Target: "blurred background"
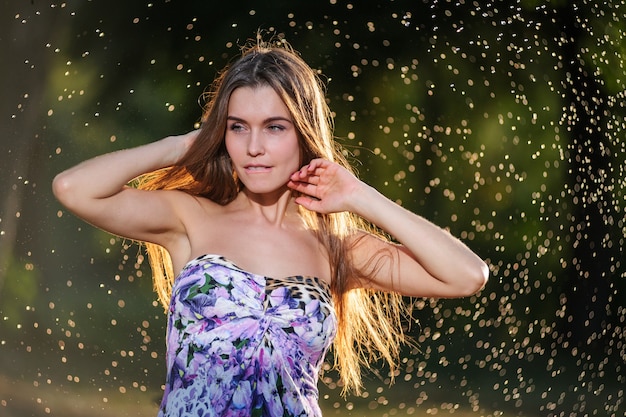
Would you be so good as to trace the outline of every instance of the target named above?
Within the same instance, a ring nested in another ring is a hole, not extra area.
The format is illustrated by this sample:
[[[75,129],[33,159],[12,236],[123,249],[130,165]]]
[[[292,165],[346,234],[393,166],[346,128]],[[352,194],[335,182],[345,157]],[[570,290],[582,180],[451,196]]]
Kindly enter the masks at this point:
[[[327,82],[329,103],[335,113],[336,139],[350,151],[361,177],[395,201],[451,231],[491,264],[491,280],[481,294],[461,300],[405,300],[414,304],[414,320],[406,324],[420,348],[405,350],[393,387],[388,372],[378,363],[366,376],[365,393],[341,399],[336,373],[328,369],[320,383],[324,415],[381,416],[623,416],[626,409],[626,271],[624,265],[626,190],[626,2],[564,1],[322,1],[222,2],[167,0],[141,1],[4,1],[0,1],[0,326],[0,415],[5,417],[42,416],[155,416],[164,378],[164,314],[152,291],[150,272],[140,247],[91,227],[64,210],[51,196],[50,183],[56,173],[97,154],[137,145],[193,129],[200,117],[203,93],[218,72],[259,29],[288,41]]]

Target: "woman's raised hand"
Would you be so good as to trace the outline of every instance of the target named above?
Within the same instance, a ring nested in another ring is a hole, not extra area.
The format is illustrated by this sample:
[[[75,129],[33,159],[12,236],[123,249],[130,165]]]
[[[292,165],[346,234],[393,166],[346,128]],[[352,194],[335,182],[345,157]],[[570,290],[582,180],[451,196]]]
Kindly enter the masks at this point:
[[[321,159],[315,159],[291,175],[288,187],[303,194],[295,199],[297,203],[310,210],[321,213],[348,211],[359,216],[383,230],[395,239],[400,246],[369,236],[351,249],[351,254],[359,265],[371,265],[372,254],[392,248],[393,257],[381,256],[376,264],[370,283],[374,288],[386,291],[396,291],[409,296],[430,297],[456,297],[474,294],[485,284],[489,274],[486,264],[462,243],[448,232],[419,216],[403,208],[360,180],[340,165]]]
[[[365,184],[342,166],[324,159],[315,159],[292,174],[288,183],[288,187],[303,194],[295,199],[296,203],[310,210],[322,213],[329,213],[345,211],[352,211],[356,198]]]

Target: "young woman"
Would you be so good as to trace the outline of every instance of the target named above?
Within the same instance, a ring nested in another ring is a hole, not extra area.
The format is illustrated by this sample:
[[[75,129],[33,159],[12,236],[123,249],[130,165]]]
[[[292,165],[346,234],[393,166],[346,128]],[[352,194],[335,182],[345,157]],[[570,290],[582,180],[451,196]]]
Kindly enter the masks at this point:
[[[52,190],[63,205],[88,222],[113,234],[147,243],[157,294],[168,311],[167,352],[167,380],[159,416],[319,416],[317,380],[326,352],[333,342],[336,362],[346,389],[360,390],[360,367],[377,358],[384,358],[393,369],[403,338],[400,321],[404,312],[400,296],[439,297],[464,297],[481,290],[489,275],[485,263],[461,242],[423,218],[400,207],[355,177],[333,139],[330,113],[325,101],[324,89],[315,73],[289,46],[258,43],[250,47],[215,80],[200,130],[93,158],[57,175]],[[394,236],[394,244],[375,230]],[[126,185],[139,176],[139,187]]]

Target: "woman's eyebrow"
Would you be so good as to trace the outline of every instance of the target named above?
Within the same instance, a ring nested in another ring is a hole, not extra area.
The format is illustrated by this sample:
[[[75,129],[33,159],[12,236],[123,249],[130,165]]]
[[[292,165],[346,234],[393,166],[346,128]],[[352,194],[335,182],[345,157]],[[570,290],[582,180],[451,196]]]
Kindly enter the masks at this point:
[[[293,125],[293,121],[289,118],[281,116],[272,116],[274,117],[270,117],[263,120],[262,123],[265,124],[278,121],[282,121],[287,122]],[[235,116],[231,115],[227,115],[227,120],[246,123],[245,119]]]

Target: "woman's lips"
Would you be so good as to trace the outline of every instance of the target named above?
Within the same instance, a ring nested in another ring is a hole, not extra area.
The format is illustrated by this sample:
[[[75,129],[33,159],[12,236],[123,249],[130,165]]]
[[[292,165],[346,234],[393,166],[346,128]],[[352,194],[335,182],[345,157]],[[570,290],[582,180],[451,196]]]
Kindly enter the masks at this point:
[[[267,172],[271,170],[271,166],[259,165],[249,165],[244,167],[247,172],[254,173],[260,173]]]

